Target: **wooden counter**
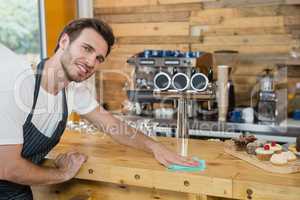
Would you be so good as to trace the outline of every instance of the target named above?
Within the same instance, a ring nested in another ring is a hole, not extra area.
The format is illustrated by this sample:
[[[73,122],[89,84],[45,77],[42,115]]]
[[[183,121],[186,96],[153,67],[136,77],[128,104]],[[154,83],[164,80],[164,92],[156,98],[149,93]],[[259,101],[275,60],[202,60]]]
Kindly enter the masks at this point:
[[[207,161],[207,169],[202,172],[170,172],[156,161],[151,154],[136,150],[116,143],[107,136],[100,133],[97,135],[88,135],[72,132],[66,132],[60,143],[54,150],[50,152],[48,164],[60,153],[69,151],[75,149],[88,155],[89,159],[83,166],[75,179],[65,183],[51,186],[35,187],[33,188],[36,199],[119,199],[198,199],[220,199],[218,197],[233,199],[251,199],[294,200],[299,199],[300,193],[300,173],[287,175],[267,173],[241,160],[235,158],[227,154],[223,150],[224,144],[221,142],[194,140],[189,140],[189,155],[198,157]],[[171,149],[176,149],[176,140],[172,138],[157,138]]]

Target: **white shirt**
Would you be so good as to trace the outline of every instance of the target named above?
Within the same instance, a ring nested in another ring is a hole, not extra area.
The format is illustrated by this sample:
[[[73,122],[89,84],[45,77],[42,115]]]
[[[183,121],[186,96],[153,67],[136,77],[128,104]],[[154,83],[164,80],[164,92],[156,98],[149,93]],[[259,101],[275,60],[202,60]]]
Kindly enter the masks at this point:
[[[0,72],[1,76],[0,81],[0,144],[23,144],[23,125],[32,108],[35,83],[35,73],[27,62],[7,48],[0,44]],[[32,120],[32,122],[46,137],[51,137],[54,131],[62,117],[63,102],[62,97],[62,90],[56,95],[50,94],[41,87],[39,93],[36,106]],[[66,95],[69,114],[74,111],[80,114],[85,114],[90,112],[98,106],[98,102],[93,97],[88,87],[83,83],[79,83],[71,82],[66,89]]]

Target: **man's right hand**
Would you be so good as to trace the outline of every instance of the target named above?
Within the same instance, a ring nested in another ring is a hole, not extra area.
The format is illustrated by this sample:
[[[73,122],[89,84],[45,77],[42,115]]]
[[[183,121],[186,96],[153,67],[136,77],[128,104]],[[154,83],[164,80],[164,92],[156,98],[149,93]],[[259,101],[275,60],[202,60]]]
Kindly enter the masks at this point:
[[[33,163],[25,159],[21,156],[22,148],[23,148],[22,144],[18,144],[14,145],[0,145],[0,158],[1,162],[0,167],[0,180],[4,180],[20,184],[27,185],[40,185],[55,184],[63,182],[68,180],[74,177],[79,170],[83,163],[86,161],[87,157],[83,154],[76,152],[71,152],[64,154],[59,155],[55,160],[56,168],[40,166]]]
[[[67,152],[69,153],[60,154],[57,156],[54,162],[54,163],[58,169],[62,174],[65,180],[65,181],[69,180],[75,176],[84,162],[86,162],[87,158],[87,156],[81,153],[77,152]]]

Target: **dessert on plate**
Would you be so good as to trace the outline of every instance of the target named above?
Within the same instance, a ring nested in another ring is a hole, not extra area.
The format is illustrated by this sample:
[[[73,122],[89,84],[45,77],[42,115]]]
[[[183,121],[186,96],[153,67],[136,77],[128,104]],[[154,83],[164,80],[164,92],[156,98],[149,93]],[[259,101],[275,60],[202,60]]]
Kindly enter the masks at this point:
[[[246,152],[251,155],[256,155],[255,150],[259,147],[263,147],[265,143],[265,141],[257,140],[253,141],[255,142],[251,142],[246,145]]]
[[[270,161],[273,165],[277,165],[281,166],[289,164],[288,163],[287,155],[286,157],[285,155],[282,151],[282,153],[276,153],[271,156]]]
[[[256,156],[259,160],[264,161],[269,161],[271,157],[274,153],[274,151],[270,149],[270,145],[266,144],[265,143],[264,147],[255,148],[257,149],[255,150]]]
[[[256,142],[250,142],[252,143],[248,143],[246,146],[246,152],[251,155],[255,155],[256,154],[255,151],[259,146],[258,145]]]
[[[293,152],[289,151],[285,151],[287,152],[283,152],[280,154],[284,154],[282,155],[286,157],[288,162],[294,161],[298,158],[296,156]]]
[[[272,141],[274,142],[268,143],[266,144],[270,145],[270,149],[274,151],[274,153],[281,153],[283,149],[281,145],[276,143],[277,142]]]
[[[244,136],[245,135],[241,135],[237,138],[233,138],[232,140],[234,141],[235,146],[235,150],[239,151],[243,151],[247,149],[246,148],[247,144],[255,141],[256,140],[257,140],[255,136],[254,135],[250,135]]]

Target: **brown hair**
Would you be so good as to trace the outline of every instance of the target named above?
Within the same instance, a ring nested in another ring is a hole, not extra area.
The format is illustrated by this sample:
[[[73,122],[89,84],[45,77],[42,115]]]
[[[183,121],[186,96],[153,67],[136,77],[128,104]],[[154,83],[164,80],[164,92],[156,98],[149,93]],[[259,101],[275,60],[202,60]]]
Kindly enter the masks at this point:
[[[115,38],[113,34],[112,30],[110,26],[104,22],[98,19],[94,18],[82,18],[75,20],[71,21],[68,25],[65,26],[58,39],[58,41],[54,51],[55,53],[59,48],[59,42],[61,38],[64,33],[68,34],[68,35],[70,39],[70,43],[74,41],[80,34],[83,29],[87,28],[91,28],[93,29],[103,37],[106,42],[108,46],[107,56],[108,56],[115,41]]]

